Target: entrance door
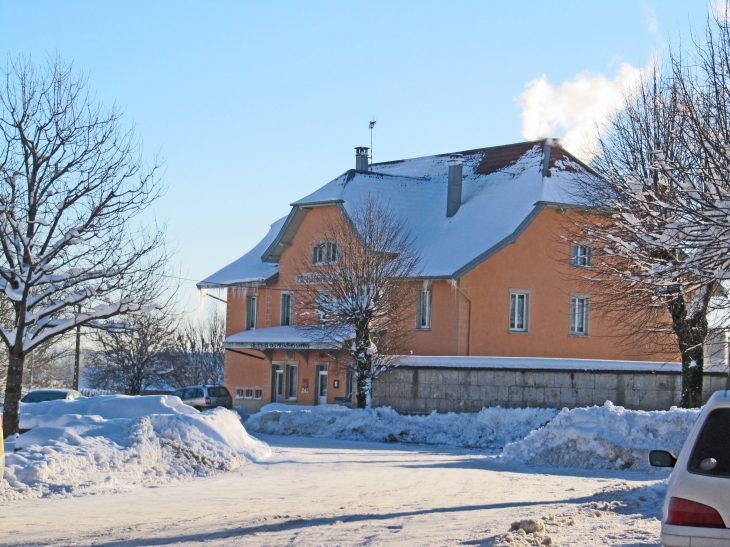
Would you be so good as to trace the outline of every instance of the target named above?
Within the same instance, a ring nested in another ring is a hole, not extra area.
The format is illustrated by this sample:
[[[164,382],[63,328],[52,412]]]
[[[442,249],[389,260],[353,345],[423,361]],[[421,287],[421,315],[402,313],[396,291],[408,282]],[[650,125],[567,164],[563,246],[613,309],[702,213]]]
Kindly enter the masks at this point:
[[[283,398],[283,383],[284,377],[283,370],[275,370],[275,394],[276,402],[282,402]]]
[[[328,375],[327,369],[319,370],[318,387],[318,404],[327,404]]]

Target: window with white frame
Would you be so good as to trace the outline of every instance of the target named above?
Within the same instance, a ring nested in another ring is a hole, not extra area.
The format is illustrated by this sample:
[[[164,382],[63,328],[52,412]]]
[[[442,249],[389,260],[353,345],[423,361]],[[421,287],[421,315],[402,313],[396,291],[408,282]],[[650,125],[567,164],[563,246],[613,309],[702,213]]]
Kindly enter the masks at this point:
[[[583,295],[571,295],[570,304],[570,334],[575,335],[588,335],[589,317],[590,297]]]
[[[258,300],[257,296],[247,296],[246,301],[246,330],[256,329],[257,325],[257,306]]]
[[[285,292],[281,294],[281,320],[280,324],[283,326],[289,326],[293,324],[293,294]]]
[[[286,398],[289,400],[297,400],[298,378],[298,365],[286,365]]]
[[[316,265],[335,264],[339,262],[339,248],[337,242],[329,240],[316,242],[312,247],[312,264]]]
[[[261,388],[254,388],[254,399],[258,400],[262,399],[263,389]]]
[[[592,246],[587,243],[574,242],[571,247],[571,265],[574,267],[582,267],[587,268],[592,265]]]
[[[432,294],[431,290],[418,290],[416,293],[416,329],[431,329],[431,310]]]
[[[253,397],[253,389],[248,387],[237,387],[236,390],[236,398],[239,399],[252,399]]]
[[[509,330],[515,332],[528,332],[529,322],[529,300],[530,296],[529,292],[523,291],[510,291],[510,302],[509,325]]]

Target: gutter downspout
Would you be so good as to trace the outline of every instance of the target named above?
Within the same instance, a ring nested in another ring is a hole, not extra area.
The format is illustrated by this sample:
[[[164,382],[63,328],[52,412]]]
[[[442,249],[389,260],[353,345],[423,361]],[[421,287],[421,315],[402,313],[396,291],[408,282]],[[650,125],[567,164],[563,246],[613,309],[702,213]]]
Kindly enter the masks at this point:
[[[458,286],[459,285],[453,284],[454,288],[463,296],[466,298],[469,303],[469,310],[468,319],[469,323],[467,331],[467,356],[471,355],[470,349],[470,345],[472,336],[471,337],[472,321],[472,307],[473,307],[471,298],[464,293]]]

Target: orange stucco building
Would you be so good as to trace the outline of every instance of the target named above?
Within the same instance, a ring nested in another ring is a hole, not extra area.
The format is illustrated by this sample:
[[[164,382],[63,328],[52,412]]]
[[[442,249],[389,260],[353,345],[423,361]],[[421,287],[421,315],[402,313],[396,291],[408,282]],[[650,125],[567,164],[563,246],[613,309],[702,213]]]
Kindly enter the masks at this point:
[[[332,361],[343,340],[314,340],[302,334],[303,311],[297,304],[296,292],[301,286],[301,256],[311,256],[311,272],[316,273],[320,260],[336,259],[336,242],[322,242],[322,228],[366,196],[377,195],[401,215],[423,253],[422,275],[412,283],[412,334],[408,356],[478,356],[625,361],[666,361],[667,355],[653,355],[642,348],[627,354],[615,327],[591,313],[591,298],[574,283],[575,268],[591,268],[591,245],[564,238],[564,216],[580,205],[571,194],[571,183],[586,172],[584,166],[552,140],[546,140],[435,156],[367,165],[367,149],[358,149],[357,166],[293,205],[290,215],[274,223],[266,237],[247,254],[200,283],[199,289],[227,288],[227,325],[225,383],[235,397],[235,404],[256,408],[273,401],[307,405],[325,403],[346,395],[351,385],[344,371]]]

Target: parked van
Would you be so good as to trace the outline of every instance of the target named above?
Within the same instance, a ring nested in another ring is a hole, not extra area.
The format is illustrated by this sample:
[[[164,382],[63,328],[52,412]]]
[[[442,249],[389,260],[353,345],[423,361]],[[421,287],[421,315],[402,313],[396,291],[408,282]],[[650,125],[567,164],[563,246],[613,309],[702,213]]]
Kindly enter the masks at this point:
[[[189,386],[176,390],[173,395],[179,397],[184,404],[191,406],[201,411],[219,407],[221,406],[230,409],[232,408],[232,398],[226,387],[221,385],[198,385],[196,386]]]
[[[677,458],[667,451],[651,451],[649,457],[651,465],[659,467],[674,467],[669,479],[663,510],[661,533],[661,542],[664,547],[694,547],[730,545],[730,389],[714,393],[701,412]]]

